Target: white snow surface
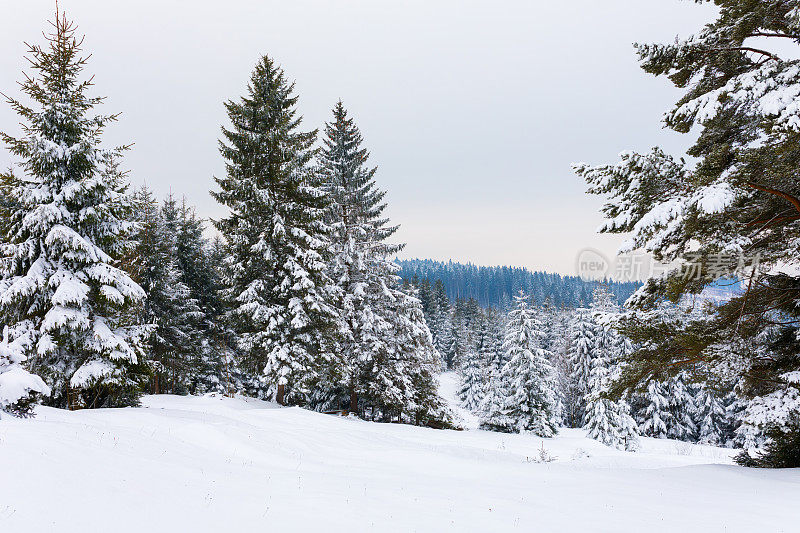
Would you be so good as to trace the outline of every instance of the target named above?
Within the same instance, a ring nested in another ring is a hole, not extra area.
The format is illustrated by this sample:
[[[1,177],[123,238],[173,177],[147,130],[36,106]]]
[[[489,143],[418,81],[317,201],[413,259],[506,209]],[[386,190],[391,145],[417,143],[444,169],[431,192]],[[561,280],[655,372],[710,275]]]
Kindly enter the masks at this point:
[[[9,533],[108,531],[116,532],[211,531],[657,531],[797,531],[800,470],[756,470],[730,465],[731,450],[643,437],[641,452],[622,452],[585,438],[582,430],[564,429],[553,439],[478,431],[445,431],[330,416],[246,398],[145,396],[142,408],[66,411],[40,407],[34,420],[3,418],[0,422],[0,532]],[[443,375],[443,394],[452,393],[457,382],[452,374]],[[543,446],[556,461],[548,463],[533,462]]]

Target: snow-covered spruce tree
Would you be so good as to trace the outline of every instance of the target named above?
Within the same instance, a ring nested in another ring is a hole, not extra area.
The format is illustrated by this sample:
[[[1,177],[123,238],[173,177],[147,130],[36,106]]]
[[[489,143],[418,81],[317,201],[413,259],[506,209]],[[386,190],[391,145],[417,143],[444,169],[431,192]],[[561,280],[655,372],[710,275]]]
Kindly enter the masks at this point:
[[[452,347],[452,328],[453,308],[448,297],[443,283],[441,279],[437,279],[430,288],[430,320],[427,322],[433,336],[435,345],[441,356],[444,364],[446,368],[450,368],[453,359],[453,355],[450,351]]]
[[[376,188],[374,176],[377,169],[366,166],[370,154],[362,145],[363,139],[357,127],[340,100],[333,109],[333,120],[324,127],[323,147],[319,154],[321,186],[329,201],[328,222],[332,229],[331,235],[333,256],[330,262],[329,274],[337,289],[341,336],[337,351],[340,357],[335,374],[349,397],[349,411],[359,413],[358,396],[366,392],[365,374],[373,365],[376,354],[388,352],[388,335],[392,328],[392,319],[385,304],[389,291],[396,286],[395,273],[397,268],[390,258],[404,247],[385,242],[396,230],[383,215],[386,205],[383,200],[386,193]]]
[[[412,287],[406,283],[398,290],[387,294],[386,305],[396,315],[385,335],[385,350],[375,354],[371,366],[365,373],[366,392],[364,396],[369,402],[370,417],[386,421],[394,420],[435,427],[452,427],[451,416],[443,400],[438,396],[436,374],[441,369],[441,359],[433,344],[432,337],[425,322],[421,306]]]
[[[491,404],[481,425],[485,429],[507,432],[530,432],[541,437],[550,437],[556,434],[560,415],[557,411],[556,385],[555,373],[550,361],[549,353],[541,347],[544,335],[543,325],[536,309],[531,308],[525,295],[521,294],[515,298],[516,306],[509,314],[503,349],[508,353],[508,362],[504,365],[498,380]]]
[[[624,400],[613,401],[605,397],[610,383],[614,376],[614,366],[612,358],[607,351],[598,350],[596,355],[592,360],[592,371],[590,381],[589,392],[586,397],[586,421],[584,427],[587,431],[587,436],[615,448],[632,451],[638,449],[638,426],[629,413],[630,409]]]
[[[663,381],[681,372],[690,372],[693,382],[711,375],[715,380],[738,381],[737,391],[766,405],[762,428],[773,422],[779,427],[800,412],[800,357],[796,297],[800,284],[797,244],[800,240],[800,141],[800,108],[795,104],[800,88],[800,72],[793,48],[800,44],[800,5],[795,1],[714,0],[719,9],[716,20],[691,37],[668,44],[636,45],[643,69],[656,76],[667,76],[684,94],[665,118],[665,125],[680,133],[696,129],[697,141],[687,152],[694,164],[671,157],[658,148],[647,154],[624,153],[618,164],[594,167],[577,164],[576,171],[589,183],[589,193],[607,195],[605,232],[630,233],[624,250],[648,250],[658,261],[701,264],[699,276],[689,275],[678,266],[659,279],[651,279],[629,302],[634,309],[622,328],[637,346],[613,391],[618,395],[631,388],[643,389],[651,379]],[[715,313],[674,327],[653,319],[665,297],[677,303],[684,294],[697,293],[726,270],[735,270],[746,280],[744,293],[718,305]],[[780,312],[779,334],[763,339],[761,333],[776,323],[775,314]],[[751,268],[757,256],[762,268]],[[741,253],[745,268],[739,268],[738,257]],[[733,343],[743,349],[724,349]]]
[[[261,372],[279,404],[302,403],[320,369],[329,367],[330,357],[326,341],[336,314],[332,306],[332,284],[326,273],[330,230],[324,220],[327,205],[312,167],[316,130],[302,133],[295,106],[294,84],[287,81],[283,71],[271,58],[265,56],[260,59],[251,76],[246,95],[238,101],[228,101],[225,105],[231,126],[222,130],[221,153],[226,162],[226,176],[215,179],[221,190],[211,192],[215,199],[230,210],[230,215],[213,223],[229,244],[231,255],[228,264],[227,296],[234,307],[230,312],[238,334],[239,343],[252,372]]]
[[[475,350],[471,350],[467,356],[463,358],[459,373],[461,377],[461,384],[458,392],[463,406],[473,412],[478,412],[485,396],[488,385],[487,381],[488,375],[485,363],[493,358],[495,352],[498,348],[492,327],[492,318],[490,312],[481,323],[477,336],[477,346]]]
[[[723,427],[721,442],[723,446],[731,448],[744,448],[744,443],[742,437],[739,431],[742,426],[743,415],[747,407],[748,401],[744,398],[731,390],[724,396],[725,416],[725,423]]]
[[[147,339],[148,363],[152,370],[150,392],[154,394],[164,393],[187,394],[190,376],[194,369],[201,340],[198,329],[202,314],[197,303],[192,297],[178,266],[176,241],[177,227],[177,211],[174,199],[169,198],[162,208],[149,189],[142,187],[133,194],[136,210],[137,229],[136,238],[137,245],[132,263],[132,275],[148,295],[143,307],[143,322],[152,325],[151,332]]]
[[[450,368],[456,356],[456,342],[457,338],[454,334],[454,326],[450,310],[446,312],[441,312],[431,326],[435,345],[443,360],[443,364],[445,368]]]
[[[572,418],[575,427],[582,427],[585,421],[586,403],[585,399],[589,389],[597,326],[593,319],[591,311],[585,308],[578,308],[573,315],[570,330],[572,338],[569,355],[572,373],[570,377],[570,388],[569,395],[575,399],[573,410],[574,414]]]
[[[401,368],[408,377],[411,387],[411,403],[404,409],[412,415],[412,423],[439,428],[453,428],[452,416],[445,402],[438,394],[438,381],[436,377],[441,370],[443,365],[441,358],[433,343],[432,336],[426,323],[420,302],[413,288],[407,283],[400,284],[400,279],[396,276],[395,281],[399,287],[392,295],[390,310],[394,315],[392,339],[394,346],[390,353],[389,362],[393,359],[403,363]]]
[[[433,336],[434,343],[442,358],[445,367],[449,368],[452,357],[450,350],[452,346],[452,306],[447,296],[442,280],[438,279],[432,284],[425,278],[420,284],[421,289],[420,298],[426,311],[426,322]]]
[[[464,408],[474,412],[478,411],[485,395],[486,383],[486,372],[478,352],[470,351],[464,359],[461,368],[459,369],[460,383],[458,394]]]
[[[474,342],[466,324],[457,319],[452,321],[451,326],[451,332],[449,336],[450,342],[450,346],[447,352],[450,358],[449,364],[449,368],[460,369],[466,359],[470,357],[475,353]]]
[[[669,434],[669,428],[673,426],[673,415],[670,409],[670,403],[668,397],[668,393],[663,384],[654,380],[648,383],[646,391],[639,396],[641,407],[637,413],[636,419],[641,433],[646,436],[658,438],[667,438]]]
[[[729,424],[728,413],[724,401],[716,391],[712,390],[706,385],[701,385],[695,398],[695,402],[697,410],[695,416],[697,428],[697,436],[700,443],[715,445],[720,446],[725,445],[725,437],[726,429]]]
[[[15,200],[4,226],[0,270],[0,323],[7,325],[5,346],[15,346],[17,360],[26,356],[28,368],[41,375],[52,389],[47,403],[60,407],[103,407],[136,404],[140,387],[129,372],[139,361],[140,328],[135,324],[135,309],[145,297],[144,291],[119,267],[121,258],[130,250],[130,213],[124,176],[114,162],[124,149],[107,150],[100,147],[102,131],[117,115],[96,115],[91,112],[103,99],[86,95],[92,82],[81,78],[87,59],[80,56],[82,40],[76,38],[74,25],[62,14],[57,14],[45,46],[29,45],[29,59],[33,72],[20,85],[33,104],[29,105],[11,97],[7,100],[23,121],[23,136],[19,138],[3,133],[0,137],[20,163],[20,173],[6,184]]]
[[[586,411],[584,427],[587,431],[587,436],[608,445],[619,449],[634,450],[638,448],[638,426],[631,416],[628,404],[623,400],[613,401],[606,396],[618,370],[617,362],[626,352],[630,351],[630,343],[615,331],[611,322],[617,309],[613,296],[604,285],[600,285],[594,290],[591,308],[596,327],[588,391],[586,398]]]
[[[687,381],[686,375],[682,373],[670,379],[667,383],[667,397],[669,401],[669,408],[672,416],[670,425],[668,425],[668,437],[677,440],[692,441],[696,440],[697,428],[694,422],[694,418],[697,410],[694,394]]]
[[[176,262],[183,281],[189,289],[190,297],[197,302],[201,315],[197,323],[197,345],[188,384],[190,392],[226,391],[231,385],[230,368],[226,368],[224,356],[226,349],[226,332],[223,316],[224,306],[219,296],[221,288],[219,264],[211,245],[203,235],[204,227],[202,219],[198,218],[193,207],[188,206],[184,198],[177,208],[176,231]]]
[[[385,193],[377,188],[374,178],[376,169],[367,167],[369,154],[362,146],[362,135],[340,100],[333,109],[333,121],[325,125],[324,147],[319,153],[321,185],[329,201],[328,222],[330,226],[333,256],[330,262],[329,275],[336,285],[340,327],[337,366],[333,374],[347,392],[351,412],[359,412],[359,395],[371,407],[378,407],[384,416],[407,416],[418,422],[429,422],[434,412],[442,407],[436,391],[435,373],[440,369],[429,366],[440,364],[419,300],[415,298],[410,284],[401,287],[396,265],[391,258],[404,246],[387,242],[396,230],[383,215],[386,205],[383,201]],[[422,414],[423,407],[432,409],[430,413]]]
[[[220,381],[218,387],[226,394],[240,392],[254,398],[263,392],[263,384],[260,379],[260,373],[249,371],[246,359],[242,354],[233,318],[228,311],[232,306],[224,283],[227,278],[227,266],[230,262],[230,246],[218,234],[206,245],[207,264],[212,276],[213,282],[212,292],[208,297],[213,307],[207,307],[206,316],[211,323],[210,354],[212,358],[209,372],[213,372],[214,366],[218,365]],[[213,374],[209,376],[208,391],[216,384]],[[198,390],[202,385],[202,381],[198,381]]]
[[[507,314],[500,312],[494,312],[487,315],[489,320],[491,340],[493,348],[481,354],[483,361],[485,381],[483,396],[477,411],[484,418],[502,395],[500,384],[502,370],[508,359],[507,354],[503,347],[505,336]]]
[[[556,410],[559,415],[560,424],[563,422],[566,394],[565,388],[566,384],[565,376],[562,370],[564,365],[560,358],[564,340],[564,329],[561,320],[561,314],[548,298],[538,310],[543,332],[541,345],[548,355],[548,360],[552,368],[555,382],[554,391],[557,405]]]

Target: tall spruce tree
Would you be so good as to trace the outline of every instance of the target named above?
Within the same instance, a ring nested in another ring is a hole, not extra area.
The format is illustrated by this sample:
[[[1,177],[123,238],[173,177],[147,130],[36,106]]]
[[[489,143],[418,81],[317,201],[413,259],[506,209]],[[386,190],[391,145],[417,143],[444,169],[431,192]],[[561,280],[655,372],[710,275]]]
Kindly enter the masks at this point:
[[[536,310],[531,308],[528,302],[528,297],[521,293],[515,298],[516,306],[509,314],[503,349],[507,352],[508,361],[504,366],[496,383],[497,388],[494,393],[485,417],[481,424],[482,428],[507,432],[530,432],[541,437],[552,437],[557,431],[560,415],[557,411],[556,382],[555,372],[550,363],[549,353],[541,347],[545,334],[542,322]]]
[[[420,302],[415,291],[409,284],[401,282],[399,277],[395,277],[394,282],[397,288],[389,294],[389,312],[393,319],[392,324],[391,347],[387,361],[390,368],[407,377],[411,387],[408,395],[409,401],[403,409],[411,415],[411,421],[416,424],[440,428],[453,427],[452,416],[445,402],[438,393],[438,381],[436,377],[442,367],[442,360],[433,343],[433,338],[425,321]],[[375,389],[376,394],[382,389]]]
[[[226,162],[226,176],[216,179],[221,190],[212,192],[213,197],[230,210],[230,215],[213,223],[229,244],[231,255],[228,265],[227,296],[233,307],[231,315],[238,333],[239,343],[252,371],[262,371],[278,403],[303,402],[313,382],[330,361],[328,337],[336,313],[332,307],[332,284],[326,273],[330,230],[324,220],[327,205],[312,166],[316,131],[300,132],[301,119],[297,114],[293,83],[288,82],[283,71],[271,58],[265,56],[260,59],[251,76],[246,95],[237,101],[228,101],[225,105],[231,126],[222,130],[221,153]]]
[[[553,358],[553,365],[556,372],[558,387],[558,395],[562,417],[562,423],[568,427],[575,427],[580,399],[575,393],[575,388],[572,381],[573,367],[571,359],[572,345],[573,345],[572,324],[573,313],[564,308],[556,311],[552,321],[549,335],[551,340],[551,351]]]
[[[387,241],[397,231],[383,215],[386,205],[383,200],[386,193],[377,188],[374,177],[376,169],[367,166],[369,155],[357,126],[340,101],[333,108],[333,120],[326,124],[323,149],[319,153],[321,185],[329,200],[328,221],[331,228],[332,252],[329,274],[337,289],[340,329],[337,364],[333,374],[348,393],[350,412],[359,413],[359,396],[363,397],[365,405],[379,409],[384,417],[411,417],[419,424],[444,416],[443,405],[437,396],[435,376],[440,360],[424,318],[421,301],[414,297],[413,287],[408,283],[402,286],[392,257],[404,247]]]
[[[32,106],[10,97],[7,101],[23,120],[23,136],[17,138],[3,132],[0,137],[20,163],[20,173],[5,184],[15,202],[8,206],[8,219],[4,221],[0,269],[0,322],[7,325],[4,344],[18,348],[17,358],[26,357],[29,368],[42,375],[52,390],[48,403],[61,407],[100,407],[136,404],[139,385],[130,372],[139,361],[141,331],[135,322],[135,309],[146,295],[121,267],[120,261],[130,249],[130,209],[124,176],[115,164],[123,149],[101,149],[101,133],[118,116],[92,114],[103,98],[87,96],[92,80],[82,78],[87,59],[81,56],[82,39],[77,39],[74,25],[61,13],[57,13],[45,46],[29,45],[29,60],[33,73],[21,83],[22,91],[32,102]]]
[[[454,323],[454,310],[448,297],[443,283],[441,279],[437,279],[434,283],[432,289],[432,296],[435,312],[433,320],[429,325],[433,335],[436,346],[443,359],[446,368],[452,368],[455,357],[454,348],[454,342],[455,340],[453,331]]]
[[[393,325],[385,301],[391,288],[395,286],[396,266],[389,258],[404,247],[386,242],[396,230],[383,215],[386,205],[383,201],[385,193],[377,188],[374,179],[376,168],[367,167],[369,152],[361,146],[364,139],[340,100],[333,109],[333,120],[325,125],[323,145],[319,158],[323,189],[330,203],[328,221],[332,229],[332,243],[333,253],[329,275],[338,288],[341,330],[342,336],[339,346],[340,358],[337,375],[347,390],[351,412],[358,413],[358,395],[363,394],[368,386],[365,382],[365,372],[373,366],[376,355],[387,352],[386,341]]]
[[[667,394],[672,423],[668,428],[668,437],[678,440],[691,441],[696,440],[697,434],[697,428],[694,421],[697,411],[694,394],[687,382],[687,376],[682,373],[670,379],[667,383]]]
[[[698,139],[687,152],[691,160],[676,159],[658,148],[646,154],[625,152],[618,164],[598,166],[576,165],[576,172],[588,182],[589,192],[610,198],[603,210],[609,220],[600,231],[614,233],[631,233],[624,250],[645,250],[664,263],[677,264],[666,275],[651,279],[630,302],[633,311],[622,327],[639,348],[631,356],[613,391],[618,395],[631,388],[643,389],[651,379],[663,381],[684,371],[700,382],[708,378],[738,381],[736,390],[754,400],[753,412],[761,410],[765,417],[752,418],[762,430],[774,425],[772,437],[800,412],[800,342],[796,296],[800,286],[797,245],[800,234],[800,130],[800,110],[795,101],[800,88],[796,51],[800,41],[800,5],[795,1],[713,0],[718,9],[716,19],[693,36],[667,44],[636,44],[642,68],[650,74],[668,77],[684,94],[665,118],[666,126],[682,134],[695,130]],[[714,313],[679,324],[666,324],[658,319],[660,302],[666,298],[678,303],[685,294],[696,294],[722,275],[734,272],[745,281],[746,291],[718,305]],[[763,335],[778,323],[776,335]]]

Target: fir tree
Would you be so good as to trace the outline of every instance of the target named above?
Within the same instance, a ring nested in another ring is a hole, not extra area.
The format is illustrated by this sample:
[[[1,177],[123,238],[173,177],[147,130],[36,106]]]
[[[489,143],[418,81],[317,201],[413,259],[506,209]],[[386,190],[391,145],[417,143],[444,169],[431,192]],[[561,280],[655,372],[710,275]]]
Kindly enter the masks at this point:
[[[493,404],[489,406],[486,418],[481,424],[484,428],[498,431],[513,432],[527,431],[542,437],[552,437],[557,431],[559,414],[557,410],[556,386],[554,370],[549,361],[549,353],[541,347],[544,336],[543,326],[535,310],[531,309],[524,294],[520,294],[516,299],[515,309],[510,313],[503,347],[508,355],[508,362],[504,365],[497,383],[498,387],[494,394]]]
[[[447,354],[450,359],[448,368],[460,369],[464,363],[475,351],[473,347],[473,343],[466,325],[460,321],[456,320],[451,322],[451,332],[447,337],[450,341],[450,345],[447,349]]]
[[[679,440],[692,441],[696,439],[697,428],[694,422],[694,417],[697,410],[693,393],[687,382],[684,374],[680,374],[667,382],[667,396],[669,400],[669,407],[671,414],[671,423],[668,427],[668,437]]]
[[[658,438],[667,438],[669,434],[669,428],[673,426],[672,418],[673,418],[667,393],[662,384],[654,380],[648,383],[647,389],[643,397],[643,406],[638,415],[637,420],[641,433],[646,436]]]
[[[213,282],[208,298],[212,306],[206,310],[206,316],[210,321],[210,346],[211,364],[218,365],[219,386],[227,395],[239,390],[250,396],[257,396],[263,390],[259,374],[249,371],[246,359],[242,354],[240,345],[231,315],[227,311],[231,307],[224,281],[227,277],[226,268],[231,256],[230,247],[220,236],[215,236],[208,244],[206,248],[207,262]],[[213,374],[204,373],[209,380],[207,386],[212,387],[216,384],[213,366],[204,368]],[[198,383],[202,387],[202,380]]]
[[[396,265],[390,258],[404,247],[386,242],[397,231],[383,215],[386,205],[383,201],[385,193],[377,188],[374,178],[376,169],[367,167],[369,154],[362,146],[362,136],[340,100],[333,110],[333,122],[326,124],[323,149],[320,153],[320,171],[323,188],[330,202],[328,216],[331,232],[333,255],[329,272],[336,286],[340,312],[339,358],[333,374],[348,391],[351,412],[358,412],[358,395],[364,395],[366,402],[379,409],[384,417],[412,417],[415,423],[429,423],[432,419],[444,420],[447,415],[437,391],[435,376],[441,363],[425,320],[421,301],[414,296],[413,287],[408,283],[401,287]]]
[[[302,132],[295,107],[294,85],[286,80],[283,70],[265,55],[258,63],[251,76],[246,95],[238,101],[227,101],[226,108],[231,124],[230,129],[224,127],[220,150],[226,162],[226,177],[216,179],[221,190],[212,193],[216,200],[230,209],[230,215],[213,223],[229,243],[231,255],[228,265],[227,296],[232,305],[231,316],[238,334],[239,344],[251,369],[263,371],[265,380],[272,386],[278,403],[302,402],[321,370],[331,365],[328,339],[335,313],[332,307],[332,285],[326,273],[330,230],[323,220],[327,206],[311,166],[316,131]]]
[[[574,314],[570,329],[572,340],[569,356],[571,368],[570,385],[570,396],[574,398],[574,423],[579,427],[585,423],[586,397],[589,391],[589,385],[591,377],[592,359],[594,351],[596,327],[590,311],[585,308],[578,308]]]
[[[198,218],[193,208],[188,207],[184,198],[177,211],[175,246],[176,260],[183,281],[189,290],[190,298],[196,302],[199,308],[198,320],[195,321],[197,328],[195,334],[197,345],[194,351],[195,358],[190,378],[189,388],[191,392],[223,391],[227,388],[225,382],[230,382],[230,361],[225,360],[225,339],[229,334],[226,330],[223,316],[224,306],[219,294],[221,287],[220,259],[224,258],[224,251],[214,248],[203,236],[204,227],[202,220]]]
[[[148,339],[148,360],[153,369],[151,392],[155,394],[162,393],[185,394],[188,390],[188,380],[193,369],[201,339],[198,333],[198,324],[203,316],[196,301],[192,298],[178,265],[176,240],[177,230],[177,213],[174,199],[169,198],[161,209],[149,189],[142,188],[134,195],[138,227],[133,275],[148,296],[143,306],[144,322],[152,324],[151,333]]]
[[[412,414],[414,424],[440,428],[453,428],[452,416],[444,400],[438,395],[438,382],[436,376],[442,367],[442,361],[438,352],[433,344],[432,336],[425,322],[420,303],[412,287],[404,283],[392,295],[390,311],[394,318],[392,339],[394,346],[390,353],[397,354],[397,359],[403,362],[402,371],[408,378],[411,385],[410,404],[405,408]],[[395,283],[400,285],[400,277],[395,277]]]
[[[429,323],[436,347],[444,361],[445,368],[452,368],[455,355],[453,351],[455,338],[453,334],[454,322],[454,317],[453,308],[446,292],[443,282],[440,279],[435,281],[431,290],[432,317]]]
[[[16,361],[25,356],[29,367],[44,377],[51,389],[49,404],[61,407],[99,407],[136,404],[139,385],[130,371],[139,362],[141,329],[135,324],[133,312],[145,297],[144,292],[120,267],[122,258],[130,249],[129,201],[125,194],[126,182],[116,163],[123,149],[106,150],[100,147],[102,130],[118,116],[91,114],[102,98],[87,96],[92,81],[81,79],[87,59],[80,56],[82,40],[75,37],[75,26],[58,12],[45,46],[29,45],[29,60],[34,73],[21,83],[22,90],[33,102],[32,108],[13,97],[7,100],[23,121],[23,137],[16,138],[4,133],[0,137],[21,163],[21,174],[3,184],[15,199],[3,227],[0,275],[0,321],[8,326],[4,344],[16,347]]]
[[[440,311],[432,325],[435,345],[443,360],[445,368],[452,368],[453,364],[457,357],[458,346],[462,341],[458,327],[453,321],[452,314],[448,310],[444,311]]]
[[[560,405],[559,410],[562,414],[562,423],[568,427],[576,426],[577,407],[580,401],[575,394],[572,384],[573,367],[570,356],[573,341],[571,328],[572,314],[565,309],[557,310],[553,309],[554,314],[550,323],[550,330],[549,334],[553,366],[556,373],[558,386],[557,391]]]
[[[330,202],[329,221],[332,228],[333,255],[329,275],[338,288],[341,331],[340,351],[341,359],[337,371],[343,386],[348,390],[351,412],[358,412],[358,395],[366,392],[365,373],[373,366],[375,357],[388,352],[387,341],[391,331],[393,318],[388,311],[386,300],[396,285],[396,266],[389,258],[402,249],[402,245],[392,245],[385,242],[398,228],[387,225],[388,221],[383,215],[386,205],[383,201],[385,193],[376,188],[374,177],[376,169],[367,167],[369,153],[362,146],[362,135],[340,100],[333,109],[333,121],[326,124],[323,149],[320,153],[320,170],[322,177],[322,187]],[[380,377],[386,387],[392,386],[384,368]],[[389,403],[404,405],[403,401],[397,400]]]
[[[717,445],[724,445],[726,427],[728,424],[728,415],[724,403],[715,392],[705,385],[701,385],[698,391],[696,401],[697,410],[696,414],[697,426],[697,435],[699,442],[706,444]]]
[[[617,310],[613,297],[604,285],[594,290],[592,307],[593,318],[597,326],[591,362],[590,380],[586,397],[586,413],[584,427],[587,431],[587,436],[610,446],[627,450],[635,450],[638,446],[638,428],[629,413],[629,407],[625,401],[613,401],[606,396],[617,371],[617,361],[630,350],[630,343],[614,331],[610,321]]]
[[[459,368],[459,373],[461,381],[458,393],[464,407],[469,410],[474,412],[478,410],[485,394],[486,380],[485,368],[482,363],[481,352],[469,348],[462,356]]]
[[[635,450],[638,446],[638,428],[636,423],[630,415],[628,405],[622,400],[615,402],[605,397],[610,382],[613,376],[611,359],[604,354],[598,354],[592,361],[592,373],[589,392],[586,399],[586,421],[584,427],[587,431],[587,436],[613,447],[626,450]]]
[[[461,378],[461,386],[459,390],[459,395],[465,408],[473,412],[478,412],[486,394],[488,385],[486,363],[494,358],[498,348],[492,325],[494,319],[492,313],[488,313],[486,318],[481,321],[480,328],[477,335],[477,345],[475,350],[470,350],[464,359],[459,371]]]

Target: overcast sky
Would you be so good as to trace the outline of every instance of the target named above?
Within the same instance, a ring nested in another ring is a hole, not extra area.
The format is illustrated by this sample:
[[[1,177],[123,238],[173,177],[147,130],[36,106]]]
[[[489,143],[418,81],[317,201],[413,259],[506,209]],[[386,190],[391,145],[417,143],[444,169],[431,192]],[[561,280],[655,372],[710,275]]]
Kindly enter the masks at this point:
[[[467,261],[485,265],[507,264],[573,274],[576,254],[589,245],[611,254],[621,238],[595,235],[602,201],[584,194],[584,184],[570,172],[571,162],[612,163],[623,149],[645,150],[658,144],[675,153],[689,145],[689,138],[662,129],[660,117],[680,95],[666,80],[653,78],[639,69],[631,43],[666,41],[695,32],[712,17],[711,8],[677,0],[462,1],[458,0],[380,1],[164,0],[61,0],[60,4],[86,35],[85,49],[92,54],[88,72],[95,75],[95,94],[108,96],[107,109],[122,112],[121,120],[107,131],[109,144],[136,143],[124,162],[134,184],[147,183],[160,195],[185,195],[203,217],[220,217],[225,211],[207,194],[224,167],[216,145],[225,117],[222,101],[241,96],[259,55],[272,55],[295,81],[306,129],[321,127],[340,97],[361,129],[378,170],[378,184],[388,191],[389,215],[401,228],[397,237],[408,245],[402,256]],[[0,0],[0,91],[16,96],[25,65],[23,41],[39,41],[54,8],[53,0]],[[0,107],[0,130],[18,132],[16,117],[6,105]],[[11,156],[0,150],[0,168],[7,168]]]

